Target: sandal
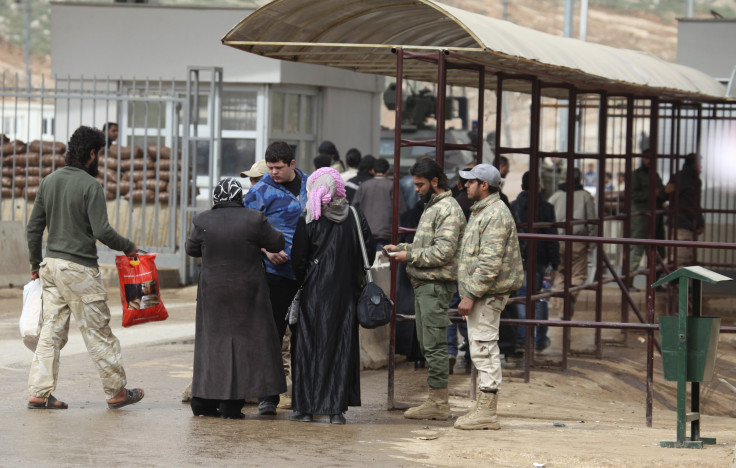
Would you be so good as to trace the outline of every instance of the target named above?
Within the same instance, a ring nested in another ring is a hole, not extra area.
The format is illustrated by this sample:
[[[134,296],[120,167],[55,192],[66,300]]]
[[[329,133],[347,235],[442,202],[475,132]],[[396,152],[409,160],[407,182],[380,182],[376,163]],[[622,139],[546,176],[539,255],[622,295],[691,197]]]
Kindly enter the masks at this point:
[[[68,404],[62,401],[57,400],[53,395],[48,396],[43,403],[38,403],[28,402],[27,408],[31,409],[68,409]]]
[[[142,389],[137,388],[132,390],[126,388],[126,400],[116,403],[108,403],[108,409],[118,409],[123,407],[129,405],[136,403],[143,399],[144,393]]]

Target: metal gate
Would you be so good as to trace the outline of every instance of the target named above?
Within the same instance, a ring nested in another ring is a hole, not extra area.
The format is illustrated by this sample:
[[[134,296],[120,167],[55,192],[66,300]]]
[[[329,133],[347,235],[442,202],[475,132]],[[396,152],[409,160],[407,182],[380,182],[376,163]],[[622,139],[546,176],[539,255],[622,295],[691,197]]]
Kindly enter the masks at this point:
[[[0,78],[0,156],[2,162],[2,191],[0,195],[0,221],[19,221],[26,226],[41,179],[63,165],[66,143],[77,127],[84,125],[102,128],[108,123],[115,122],[120,132],[116,142],[109,141],[100,162],[99,180],[105,189],[110,224],[120,233],[134,241],[141,249],[158,253],[157,262],[160,268],[176,268],[181,284],[190,281],[192,274],[183,248],[193,214],[209,207],[209,193],[219,177],[220,121],[222,69],[213,67],[189,67],[186,82],[128,79],[57,77],[52,80],[41,79],[41,86],[31,87],[16,75],[3,74]],[[115,252],[99,245],[100,264],[113,264]]]

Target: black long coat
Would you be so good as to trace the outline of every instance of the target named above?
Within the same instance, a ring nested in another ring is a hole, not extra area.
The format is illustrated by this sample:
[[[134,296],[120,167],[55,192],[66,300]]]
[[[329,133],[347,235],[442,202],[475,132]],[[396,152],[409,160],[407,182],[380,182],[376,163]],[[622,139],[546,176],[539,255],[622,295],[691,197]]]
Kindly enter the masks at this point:
[[[363,276],[363,262],[355,220],[351,212],[347,219],[338,224],[323,217],[307,225],[301,217],[295,233],[292,252],[292,263],[297,279],[303,286],[301,311],[298,322],[292,329],[294,336],[292,352],[292,408],[296,411],[312,414],[336,414],[346,411],[349,406],[360,406],[360,350],[356,304],[362,288]],[[358,211],[369,260],[371,266],[375,257],[375,246],[370,229],[362,213]]]
[[[196,324],[192,395],[201,398],[221,400],[235,400],[283,393],[287,390],[281,356],[281,344],[272,315],[268,287],[262,262],[261,247],[273,253],[284,249],[284,235],[271,227],[263,213],[246,208],[237,202],[225,202],[194,217],[192,231],[186,243],[187,255],[203,258],[197,297]]]

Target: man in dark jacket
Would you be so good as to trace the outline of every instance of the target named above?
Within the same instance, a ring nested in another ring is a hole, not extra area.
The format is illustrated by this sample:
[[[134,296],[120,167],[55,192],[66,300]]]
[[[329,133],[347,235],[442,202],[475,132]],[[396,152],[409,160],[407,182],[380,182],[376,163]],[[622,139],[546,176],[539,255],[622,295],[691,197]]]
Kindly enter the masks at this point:
[[[110,313],[107,303],[107,293],[99,273],[96,242],[99,241],[111,248],[133,257],[139,250],[132,241],[121,236],[109,225],[104,189],[95,179],[98,172],[98,161],[106,142],[106,136],[98,129],[82,126],[76,130],[70,139],[66,156],[66,166],[44,178],[40,186],[27,227],[27,237],[31,266],[31,279],[41,279],[43,290],[44,323],[33,359],[29,379],[29,394],[28,407],[32,409],[65,409],[69,406],[51,395],[57,383],[60,352],[67,340],[70,316],[74,315],[92,359],[98,369],[109,408],[117,408],[140,401],[144,395],[143,389],[127,390],[125,372],[122,365],[119,340],[113,335],[109,325]],[[47,227],[46,257],[42,257],[42,238]]]
[[[656,197],[656,210],[661,209],[668,195],[674,191],[674,186],[670,183],[666,188],[663,184],[659,174],[656,174],[656,187],[649,187],[650,158],[646,156],[641,156],[641,166],[632,173],[632,203],[631,212],[648,211],[649,197]],[[649,216],[640,215],[631,217],[631,237],[645,239],[649,237]],[[646,247],[642,245],[633,245],[630,252],[630,271],[638,269]],[[656,222],[655,239],[665,239],[663,215],[656,215]],[[660,257],[665,258],[665,251],[663,247],[658,247]],[[642,152],[646,155],[650,151],[646,149]],[[629,284],[634,284],[632,278]]]
[[[671,180],[668,186],[673,185],[677,192],[677,211],[674,226],[676,230],[676,240],[693,241],[703,232],[705,224],[700,201],[702,186],[700,175],[702,168],[702,158],[694,152],[687,155],[681,171]],[[677,251],[677,257],[678,267],[692,265],[696,262],[696,249],[680,247]],[[671,200],[671,206],[675,205],[675,200]]]
[[[387,160],[383,158],[378,158],[375,163],[374,168],[375,174],[374,178],[367,180],[359,186],[354,201],[354,205],[360,208],[366,219],[373,235],[377,250],[391,242],[393,210],[393,180],[388,178],[390,166]],[[406,209],[403,197],[399,192],[398,200],[399,204],[399,214],[403,213]]]
[[[454,367],[457,361],[457,357],[459,349],[458,342],[458,331],[465,341],[460,347],[465,347],[465,353],[464,359],[466,372],[470,372],[471,364],[467,326],[466,322],[454,322],[447,326],[447,337],[450,372],[450,374],[454,374]],[[475,202],[469,199],[465,185],[467,180],[459,176],[458,182],[452,189],[453,196],[460,206],[467,222],[470,216],[471,212],[470,208]],[[459,294],[456,291],[449,306],[450,309],[456,309],[460,302]],[[463,171],[470,171],[477,163],[472,163],[461,170]],[[459,317],[459,314],[455,313],[454,316]]]
[[[272,226],[284,234],[285,244],[284,250],[278,253],[264,252],[264,260],[268,285],[270,290],[270,298],[274,319],[280,339],[284,336],[287,325],[285,317],[298,286],[291,262],[292,241],[299,219],[307,204],[306,184],[308,176],[297,168],[292,149],[285,141],[271,143],[267,148],[265,156],[268,172],[244,197],[244,206],[263,212]],[[280,399],[279,395],[263,396],[259,403],[259,415],[275,415]]]
[[[537,251],[535,281],[533,295],[541,290],[546,270],[550,266],[552,279],[558,268],[560,262],[559,249],[559,243],[554,241],[537,241]],[[529,222],[530,172],[528,171],[522,176],[522,191],[511,205],[512,214],[521,223]],[[541,194],[538,194],[535,222],[552,223],[557,222],[553,206],[542,199]],[[536,330],[535,342],[537,351],[542,351],[550,345],[550,341],[547,335],[548,327],[538,326]],[[521,249],[522,260],[524,265],[524,286],[516,293],[517,297],[525,297],[527,293],[527,249],[525,244]],[[535,304],[535,317],[539,320],[548,320],[548,301],[538,300]],[[519,326],[517,338],[519,346],[523,346],[527,327]],[[518,318],[526,319],[526,304],[517,304]],[[557,234],[556,229],[552,227],[543,227],[536,231],[541,234]],[[528,228],[522,228],[518,232],[529,232]],[[541,183],[536,185],[541,188]]]
[[[348,201],[352,204],[359,187],[363,182],[373,178],[375,173],[374,166],[377,159],[371,155],[366,155],[362,157],[358,167],[358,174],[354,177],[346,182],[346,192]]]

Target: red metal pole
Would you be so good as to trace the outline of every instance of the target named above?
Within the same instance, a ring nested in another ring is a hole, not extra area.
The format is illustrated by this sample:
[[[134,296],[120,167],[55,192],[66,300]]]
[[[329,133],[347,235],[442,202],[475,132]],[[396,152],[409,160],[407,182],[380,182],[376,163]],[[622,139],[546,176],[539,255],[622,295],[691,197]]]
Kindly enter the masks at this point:
[[[702,104],[698,103],[697,106],[696,134],[695,149],[696,157],[702,157],[701,149],[702,145]],[[698,219],[701,214],[702,207],[701,200],[701,192],[698,192],[696,198],[696,211],[693,215],[694,217],[694,221]],[[698,263],[697,248],[693,247],[692,256],[696,264]],[[697,231],[694,240],[698,240]]]
[[[534,223],[536,219],[538,210],[539,184],[538,178],[539,168],[539,155],[541,116],[541,86],[539,80],[533,79],[532,84],[530,127],[530,174],[528,192],[529,198],[528,233],[535,233]],[[536,301],[531,298],[536,293],[537,257],[537,241],[533,239],[527,243],[526,264],[526,282],[527,282],[525,303],[527,319],[536,319]],[[530,382],[530,371],[534,355],[534,333],[535,327],[527,324],[525,338],[524,371],[524,382]]]
[[[605,198],[606,198],[605,184],[607,145],[608,115],[608,96],[606,92],[600,93],[599,120],[599,131],[598,151],[601,156],[598,167],[598,185],[597,189],[598,197],[598,226],[597,233],[599,237],[604,237]],[[595,280],[597,284],[596,289],[596,300],[595,321],[599,322],[602,321],[602,316],[603,300],[602,296],[603,276],[603,245],[598,245],[596,249],[596,259]],[[602,359],[602,349],[601,330],[596,328],[595,335],[595,349],[596,357]]]
[[[493,152],[494,150],[494,160],[493,164],[497,166],[496,160],[498,159],[501,146],[501,138],[503,107],[503,84],[504,76],[501,72],[497,74],[496,93],[496,110],[495,135]]]
[[[396,89],[395,93],[396,101],[395,118],[393,184],[392,228],[391,239],[395,246],[398,242],[399,207],[400,185],[400,160],[403,100],[402,92],[403,84],[403,71],[404,51],[401,47],[396,52]],[[395,408],[394,390],[395,386],[395,357],[396,335],[396,292],[397,267],[395,262],[391,262],[390,269],[391,274],[390,297],[394,304],[394,308],[390,323],[390,334],[387,403],[389,411]]]
[[[625,174],[624,197],[622,208],[625,216],[623,220],[623,238],[631,238],[631,232],[632,192],[633,152],[635,104],[633,96],[627,96],[626,101],[625,156],[625,166],[624,170]],[[633,278],[630,277],[630,264],[631,246],[624,246],[623,248],[621,276],[626,283],[627,290],[633,282]],[[622,290],[621,307],[621,322],[629,322],[629,311],[628,306],[625,300],[625,292]],[[626,344],[628,337],[628,332],[624,331],[623,344]]]
[[[657,195],[657,162],[659,135],[659,101],[657,97],[652,97],[650,103],[650,137],[649,187],[650,196],[648,206],[649,216],[648,239],[656,239],[656,229],[657,217],[656,213]],[[655,246],[649,246],[647,259],[648,275],[646,288],[647,296],[647,323],[654,323],[655,309],[655,298],[654,289],[650,286],[656,281],[657,259],[657,251]],[[647,369],[646,392],[646,423],[648,427],[652,427],[653,395],[653,354],[654,348],[653,331],[647,331]]]
[[[574,208],[574,170],[576,110],[577,91],[572,86],[569,90],[568,104],[567,159],[566,190],[566,206],[565,229],[566,236],[572,235],[572,216]],[[572,298],[570,292],[572,273],[572,252],[573,242],[567,239],[564,244],[565,248],[564,257],[565,273],[564,277],[563,320],[568,321],[572,319],[572,310],[571,312]],[[567,360],[570,349],[571,336],[569,328],[565,328],[563,332],[563,344],[562,367],[563,370],[567,368]]]
[[[476,143],[477,147],[476,152],[476,163],[479,164],[483,162],[484,122],[485,86],[485,67],[481,66],[478,70],[479,74],[478,91],[478,106],[477,129],[477,136]]]
[[[444,169],[445,132],[446,122],[445,116],[446,98],[446,74],[447,70],[446,55],[445,51],[441,50],[437,52],[438,71],[438,86],[436,110],[436,154],[435,158],[438,164]]]

